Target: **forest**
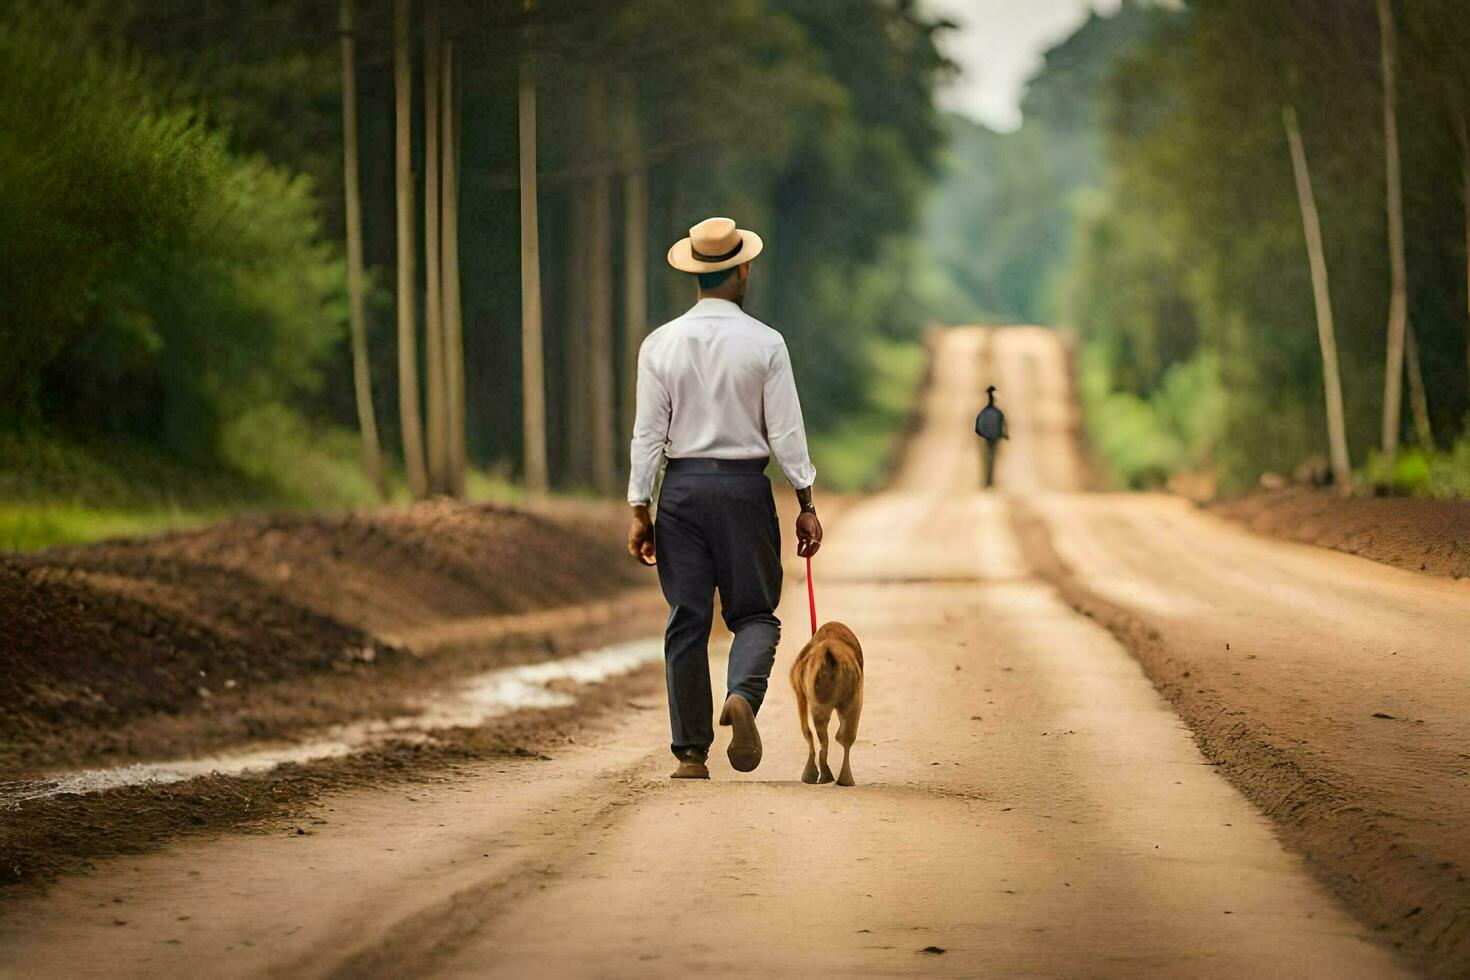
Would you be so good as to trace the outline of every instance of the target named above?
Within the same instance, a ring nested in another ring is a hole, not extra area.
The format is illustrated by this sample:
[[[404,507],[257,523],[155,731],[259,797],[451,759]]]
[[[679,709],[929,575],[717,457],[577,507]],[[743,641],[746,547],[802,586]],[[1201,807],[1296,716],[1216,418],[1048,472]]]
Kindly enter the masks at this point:
[[[1357,2],[1200,0],[1176,6],[1127,1],[1114,16],[1095,15],[1052,51],[1026,92],[1022,130],[1000,135],[959,117],[945,119],[952,143],[944,181],[926,222],[937,275],[928,292],[948,317],[973,308],[998,321],[1021,319],[1070,326],[1082,338],[1079,371],[1088,435],[1115,484],[1138,487],[1170,485],[1204,495],[1295,477],[1345,488],[1464,497],[1470,493],[1470,309],[1467,305],[1470,73],[1470,18],[1462,4],[1432,0]],[[1322,293],[1316,297],[1298,175],[1309,194],[1321,243]],[[1319,312],[1329,315],[1340,398],[1331,398]],[[1338,475],[1329,418],[1338,399],[1343,421]],[[1294,165],[1287,118],[1300,138],[1301,169]]]
[[[923,309],[908,293],[921,207],[943,141],[932,90],[951,71],[935,45],[940,26],[911,3],[744,0],[736,3],[414,0],[127,0],[4,0],[0,62],[17,82],[0,91],[0,179],[10,200],[0,216],[0,453],[0,505],[20,514],[28,502],[72,500],[80,507],[229,508],[239,504],[350,506],[393,494],[554,492],[616,494],[626,465],[630,361],[644,332],[691,304],[694,283],[663,265],[664,250],[701,216],[725,212],[762,231],[769,248],[752,290],[751,311],[786,331],[828,486],[853,488],[874,480],[922,368]]]
[[[935,107],[934,94],[956,70],[942,54],[946,23],[912,0],[742,0],[714,5],[664,0],[121,0],[0,0],[0,187],[0,543],[17,547],[151,528],[249,507],[343,507],[430,495],[617,494],[624,469],[632,358],[643,334],[690,304],[693,284],[664,267],[663,251],[701,216],[725,212],[762,231],[770,247],[752,288],[751,310],[787,334],[825,487],[860,490],[877,482],[925,364],[920,338],[927,324],[1034,321],[1075,331],[1086,431],[1106,485],[1173,488],[1204,496],[1291,477],[1363,492],[1470,494],[1470,302],[1468,298],[1470,19],[1453,0],[1125,2],[1053,46],[1025,91],[1022,128],[1003,134]]]

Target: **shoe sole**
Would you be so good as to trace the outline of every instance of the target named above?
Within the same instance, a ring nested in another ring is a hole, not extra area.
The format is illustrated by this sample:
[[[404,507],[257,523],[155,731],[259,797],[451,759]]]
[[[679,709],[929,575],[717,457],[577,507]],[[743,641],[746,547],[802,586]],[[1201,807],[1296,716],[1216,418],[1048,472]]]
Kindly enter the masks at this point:
[[[726,753],[731,765],[736,771],[749,772],[757,768],[762,758],[762,746],[753,711],[747,701],[740,694],[731,694],[727,699],[720,717],[720,725],[732,727],[732,738]]]

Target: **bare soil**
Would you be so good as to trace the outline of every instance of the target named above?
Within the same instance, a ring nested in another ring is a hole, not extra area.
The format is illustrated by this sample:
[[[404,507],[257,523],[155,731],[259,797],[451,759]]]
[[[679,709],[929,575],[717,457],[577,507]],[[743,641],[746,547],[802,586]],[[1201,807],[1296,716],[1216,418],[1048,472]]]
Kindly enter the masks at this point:
[[[1402,568],[1455,578],[1470,577],[1470,502],[1398,497],[1342,497],[1328,492],[1305,488],[1288,488],[1277,491],[1258,493],[1208,506],[1210,512],[1241,524],[1256,532],[1329,548]]]
[[[1277,833],[1374,933],[1429,976],[1462,977],[1470,967],[1470,756],[1465,753],[1470,724],[1462,703],[1470,684],[1464,654],[1470,621],[1470,592],[1458,584],[1268,538],[1247,537],[1178,499],[1135,497],[1109,506],[1104,498],[1047,501],[1017,509],[1015,526],[1028,562],[1068,603],[1115,634],[1189,726],[1203,755],[1274,823]]]
[[[654,609],[658,594],[621,551],[623,508],[561,502],[540,513],[437,501],[403,508],[340,516],[252,515],[194,531],[0,558],[0,786],[62,768],[197,756],[239,744],[273,743],[332,725],[409,713],[412,703],[468,674],[562,655],[649,632],[637,615]],[[270,772],[29,800],[8,807],[0,824],[0,884],[34,886],[113,854],[146,851],[180,835],[289,822],[324,793],[362,785],[446,777],[458,765],[501,756],[534,757],[650,685],[653,674],[644,671],[581,691],[578,707],[494,718],[479,728],[440,732],[424,743],[395,742],[342,759],[284,766]]]
[[[621,510],[591,506],[553,517],[521,510],[441,502],[335,517],[296,515],[249,516],[194,531],[23,555],[0,555],[0,742],[0,779],[42,768],[143,758],[184,749],[198,750],[227,739],[273,736],[291,727],[352,718],[353,706],[374,711],[394,676],[423,676],[406,636],[452,619],[505,617],[613,597],[652,585],[621,553]]]
[[[342,758],[281,766],[269,771],[236,776],[212,775],[166,785],[139,785],[83,795],[68,794],[27,801],[4,811],[0,824],[0,896],[11,902],[33,894],[64,875],[95,870],[97,862],[120,855],[141,855],[173,842],[228,832],[306,836],[325,823],[324,801],[346,791],[449,784],[484,772],[486,766],[544,764],[606,726],[608,716],[633,704],[652,711],[662,680],[660,671],[647,669],[583,689],[575,706],[496,717],[477,727],[446,730],[423,742],[396,741]]]

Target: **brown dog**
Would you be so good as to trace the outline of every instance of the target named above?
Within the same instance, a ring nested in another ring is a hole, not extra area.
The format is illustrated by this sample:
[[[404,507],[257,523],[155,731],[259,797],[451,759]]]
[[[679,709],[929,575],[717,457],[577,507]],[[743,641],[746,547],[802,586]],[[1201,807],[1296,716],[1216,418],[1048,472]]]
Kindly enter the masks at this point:
[[[838,712],[840,723],[835,737],[845,752],[836,783],[843,786],[854,785],[849,759],[850,749],[856,739],[863,700],[864,674],[863,656],[859,640],[845,624],[831,621],[821,626],[794,661],[790,675],[796,695],[802,730],[810,751],[801,779],[806,783],[826,783],[834,781],[828,762],[828,723],[833,711]],[[820,741],[820,753],[818,757],[808,715]]]

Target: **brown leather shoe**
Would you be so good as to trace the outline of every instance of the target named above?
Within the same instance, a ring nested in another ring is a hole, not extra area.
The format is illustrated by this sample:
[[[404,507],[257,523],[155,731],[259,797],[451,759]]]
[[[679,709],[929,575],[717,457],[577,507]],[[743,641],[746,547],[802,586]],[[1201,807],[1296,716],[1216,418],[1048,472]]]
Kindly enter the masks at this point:
[[[678,768],[669,777],[675,779],[709,779],[709,772],[706,765],[707,753],[691,748],[676,750],[675,756],[679,763]]]
[[[739,772],[750,772],[757,768],[762,758],[762,746],[751,705],[745,698],[737,693],[732,693],[727,698],[720,717],[720,725],[732,727],[732,736],[727,753],[731,766]]]
[[[691,760],[681,760],[677,768],[671,775],[670,779],[710,779],[709,771],[704,761]]]

